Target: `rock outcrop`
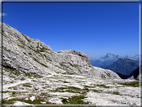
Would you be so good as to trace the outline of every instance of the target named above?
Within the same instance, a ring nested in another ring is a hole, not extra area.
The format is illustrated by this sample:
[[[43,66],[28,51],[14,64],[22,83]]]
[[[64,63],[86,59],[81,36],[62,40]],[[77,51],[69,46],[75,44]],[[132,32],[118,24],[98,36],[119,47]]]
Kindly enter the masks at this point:
[[[2,35],[3,33],[3,66],[16,69],[17,70],[21,72],[30,73],[30,72],[34,73],[43,74],[52,74],[57,73],[72,74],[74,73],[79,74],[83,74],[93,76],[99,78],[119,78],[119,76],[115,73],[109,70],[102,69],[95,67],[91,66],[88,56],[82,52],[70,50],[60,51],[57,53],[53,51],[52,50],[50,46],[48,46],[44,43],[37,39],[33,39],[21,33],[15,29],[5,24],[3,24]]]

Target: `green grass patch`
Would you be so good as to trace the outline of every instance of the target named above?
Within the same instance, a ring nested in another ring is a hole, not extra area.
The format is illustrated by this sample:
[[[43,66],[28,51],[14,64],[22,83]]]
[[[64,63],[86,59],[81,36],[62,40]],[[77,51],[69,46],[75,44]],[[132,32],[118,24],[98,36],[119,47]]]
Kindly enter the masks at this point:
[[[25,80],[25,78],[23,77],[19,80]]]
[[[24,49],[25,49],[24,46],[18,45],[20,47]]]
[[[101,85],[97,85],[97,86],[105,88],[109,88],[109,86],[105,86],[104,84],[99,84]]]
[[[27,84],[23,84],[23,87],[31,87],[31,84],[29,83],[25,83]]]
[[[113,92],[113,94],[117,95],[121,95],[120,94],[119,92]]]
[[[39,97],[37,98],[33,101],[29,100],[25,100],[24,102],[31,104],[42,104],[41,101],[45,101]]]
[[[19,101],[16,99],[9,100],[3,99],[2,102],[2,104],[14,104],[15,101]]]
[[[70,63],[69,62],[70,66],[77,68],[78,68],[79,65],[74,65]]]
[[[76,73],[68,72],[67,72],[64,74],[71,75],[76,75]]]
[[[120,83],[122,85],[135,87],[139,87],[140,82],[138,81],[132,81],[134,82],[130,82]]]
[[[45,65],[46,64],[41,63],[35,59],[34,59],[36,62],[47,68],[49,67]]]
[[[68,83],[70,82],[64,81],[64,83]]]
[[[46,50],[46,48],[42,47],[42,49],[41,47],[39,51],[41,52],[45,52]]]
[[[91,91],[98,93],[100,93],[100,90],[96,90],[94,89]]]
[[[57,92],[67,92],[78,93],[82,90],[80,88],[72,87],[61,87],[59,88],[58,88],[54,91]]]
[[[85,97],[81,95],[82,96],[74,96],[68,99],[62,99],[62,102],[65,104],[89,104],[87,102],[83,102],[82,98],[83,100]]]
[[[6,66],[8,67],[3,66],[3,69],[8,72],[10,71],[12,72],[16,69]]]
[[[3,65],[3,69],[7,72],[10,72],[9,76],[11,76],[11,74],[13,74],[17,76],[18,76],[22,73],[18,71],[14,68],[8,67],[9,66],[5,67]]]
[[[52,61],[52,60],[45,55],[44,56],[47,60]]]
[[[105,72],[105,73],[110,79],[110,73]]]
[[[40,74],[29,72],[31,73],[25,73],[25,76],[37,78],[42,78],[44,76],[38,75]]]
[[[24,102],[30,104],[42,104],[41,101],[44,102],[46,102],[46,104],[52,104],[50,102],[46,101],[45,100],[45,99],[40,97],[36,97],[36,99],[34,101],[21,99],[22,100],[18,99],[14,99],[8,100],[4,99],[2,100],[2,104],[14,104],[15,101],[19,101]]]
[[[10,54],[10,49],[9,51],[6,47],[3,47],[4,50],[9,52]]]
[[[10,26],[8,24],[7,26],[10,28]]]
[[[45,52],[47,49],[43,47],[40,48],[39,46],[39,42],[37,42],[37,47],[36,47],[38,52]]]
[[[23,75],[23,77],[19,80],[25,80],[24,76],[25,78],[25,76],[29,77],[40,78],[44,77],[36,73],[28,72],[30,73],[21,72],[13,68],[9,67],[3,67],[3,69],[7,72],[9,72],[9,76],[14,75],[18,76]]]
[[[27,36],[23,34],[22,34],[26,39],[28,42],[31,42],[31,40],[29,40]]]
[[[77,93],[84,94],[90,90],[88,88],[82,89],[75,87],[62,87],[58,88],[52,92],[64,92]]]
[[[102,74],[101,77],[103,79],[105,79],[106,78],[104,74]]]
[[[40,96],[47,97],[52,97],[47,93],[42,92],[40,95]]]

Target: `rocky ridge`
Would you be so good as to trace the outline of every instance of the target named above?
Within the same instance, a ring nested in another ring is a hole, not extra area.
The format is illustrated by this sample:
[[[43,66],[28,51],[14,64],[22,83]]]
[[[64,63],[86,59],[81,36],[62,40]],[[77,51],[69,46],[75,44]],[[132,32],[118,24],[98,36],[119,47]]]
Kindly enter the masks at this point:
[[[3,104],[25,105],[32,104],[83,104],[106,105],[140,105],[140,97],[141,99],[139,88],[139,81],[133,80],[127,79],[129,80],[123,80],[115,73],[113,71],[91,66],[88,56],[83,53],[84,52],[70,50],[60,51],[57,53],[53,51],[50,46],[48,46],[39,40],[37,39],[33,39],[21,33],[15,29],[3,23],[2,35],[3,35],[3,85]]]
[[[58,73],[72,73],[83,74],[97,77],[102,77],[102,75],[106,78],[119,78],[119,76],[111,71],[109,70],[101,69],[100,72],[96,71],[96,68],[92,66],[91,65],[88,56],[86,55],[82,52],[70,50],[60,51],[57,53],[53,51],[52,50],[50,46],[48,46],[39,40],[37,39],[33,39],[21,33],[15,29],[7,25],[3,24],[3,49],[3,66],[13,68],[19,71],[28,73],[32,72],[33,73],[45,74],[45,73],[49,74]],[[99,69],[98,67],[97,70]]]

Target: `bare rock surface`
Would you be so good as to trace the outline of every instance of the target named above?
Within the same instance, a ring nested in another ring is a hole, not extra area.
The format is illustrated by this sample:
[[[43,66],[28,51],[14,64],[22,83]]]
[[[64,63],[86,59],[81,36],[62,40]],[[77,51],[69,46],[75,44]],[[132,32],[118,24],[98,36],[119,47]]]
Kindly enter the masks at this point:
[[[3,94],[4,104],[13,104],[13,106],[18,104],[22,105],[30,103],[31,104],[82,104],[105,105],[140,105],[141,96],[140,95],[139,81],[129,79],[125,80],[120,79],[120,78],[117,74],[110,70],[100,68],[91,66],[88,56],[82,52],[79,51],[69,50],[60,51],[57,53],[52,50],[50,46],[49,46],[37,39],[33,39],[21,33],[15,29],[3,23],[2,35],[3,35],[3,79]]]
[[[119,77],[116,73],[104,69],[95,68],[92,66],[91,65],[88,56],[82,52],[70,50],[60,51],[57,53],[53,51],[52,50],[50,46],[48,46],[39,40],[37,39],[33,39],[21,33],[15,29],[5,24],[3,24],[3,31],[2,29],[3,37],[3,66],[15,69],[21,72],[30,73],[30,72],[42,74],[65,73],[72,73],[89,75],[91,76],[103,78],[119,78]]]

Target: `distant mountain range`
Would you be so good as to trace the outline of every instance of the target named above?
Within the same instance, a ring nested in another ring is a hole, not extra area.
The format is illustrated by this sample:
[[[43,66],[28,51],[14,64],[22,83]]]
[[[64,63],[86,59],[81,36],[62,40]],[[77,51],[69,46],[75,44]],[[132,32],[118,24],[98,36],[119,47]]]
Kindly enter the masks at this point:
[[[94,66],[98,67],[111,65],[114,61],[118,60],[118,58],[127,59],[136,60],[134,61],[139,61],[139,55],[138,54],[134,56],[127,55],[125,56],[116,55],[111,53],[108,53],[104,56],[102,56],[98,59],[90,59],[90,62],[92,66]]]
[[[121,73],[117,72],[117,74],[121,77],[119,78],[126,79],[131,78],[131,77],[137,80],[139,79],[139,66],[138,68],[131,72],[130,75],[125,75]],[[142,65],[141,66],[142,68]]]
[[[131,74],[133,70],[134,70],[139,67],[139,63],[140,62],[129,59],[125,59],[119,58],[117,61],[113,62],[114,63],[108,66],[101,66],[102,68],[109,69],[121,75],[122,74],[123,75],[127,75],[127,76]]]

